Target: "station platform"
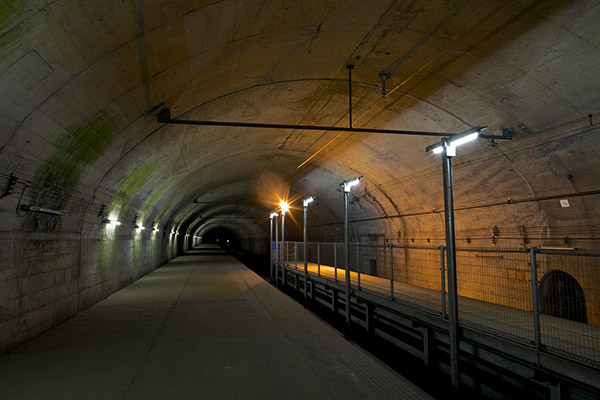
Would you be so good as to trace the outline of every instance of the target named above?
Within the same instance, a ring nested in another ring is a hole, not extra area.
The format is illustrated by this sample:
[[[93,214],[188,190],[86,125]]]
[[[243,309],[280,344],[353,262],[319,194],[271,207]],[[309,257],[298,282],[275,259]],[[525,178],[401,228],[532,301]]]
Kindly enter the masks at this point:
[[[175,259],[88,309],[0,358],[0,398],[11,399],[352,399],[431,399],[426,393],[350,341],[341,334],[216,246],[204,245]]]

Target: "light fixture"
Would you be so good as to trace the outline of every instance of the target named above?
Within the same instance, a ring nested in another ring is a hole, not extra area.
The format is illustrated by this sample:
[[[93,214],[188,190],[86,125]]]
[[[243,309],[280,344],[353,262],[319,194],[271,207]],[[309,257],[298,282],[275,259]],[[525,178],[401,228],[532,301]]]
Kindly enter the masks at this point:
[[[305,207],[309,206],[307,205],[314,201],[314,198],[313,197],[309,197],[309,198],[303,200],[303,206]]]
[[[356,177],[345,181],[339,186],[343,186],[344,190],[346,193],[350,192],[351,188],[359,184],[360,180],[364,177],[361,176],[360,177]]]
[[[111,219],[107,218],[102,221],[102,222],[108,225],[116,226],[121,225],[121,222]]]
[[[136,230],[139,232],[140,232],[146,228],[142,225],[135,225]]]
[[[66,216],[65,212],[58,210],[50,209],[36,206],[32,205],[21,205],[20,208],[22,211],[31,212],[42,213],[61,216]]]
[[[457,135],[450,137],[450,139],[444,139],[439,142],[429,146],[426,149],[427,152],[431,151],[435,154],[440,154],[443,150],[445,146],[449,156],[454,156],[456,153],[456,147],[469,142],[476,140],[481,132],[487,128],[486,126],[478,126],[465,131]]]
[[[282,214],[284,214],[289,211],[289,204],[286,202],[282,200],[280,202],[280,206]]]

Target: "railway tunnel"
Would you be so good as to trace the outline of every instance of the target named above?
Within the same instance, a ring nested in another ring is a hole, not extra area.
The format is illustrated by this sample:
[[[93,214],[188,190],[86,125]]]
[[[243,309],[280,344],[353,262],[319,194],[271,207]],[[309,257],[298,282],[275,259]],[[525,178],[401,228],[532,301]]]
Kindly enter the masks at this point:
[[[570,398],[598,396],[600,303],[599,262],[600,208],[599,69],[600,5],[591,0],[393,1],[174,1],[129,0],[104,2],[0,0],[0,302],[0,354],[12,355],[23,345],[136,282],[210,244],[269,263],[270,275],[291,269],[284,281],[267,278],[272,285],[328,304],[352,325],[360,325],[349,313],[364,315],[364,324],[387,321],[403,336],[418,336],[422,362],[440,364],[454,385],[482,391],[467,365],[476,363],[490,375],[527,375],[516,388],[539,385],[535,395]],[[387,292],[377,298],[356,280],[349,290],[341,279],[351,269],[364,279],[383,279]],[[400,294],[442,291],[436,310],[416,315],[424,296],[403,303]],[[506,332],[507,308],[529,313],[524,318],[532,333]],[[309,278],[301,273],[304,262],[340,273],[340,281],[312,270]],[[491,322],[469,321],[469,307],[481,309]],[[585,344],[566,344],[567,324]],[[290,204],[282,231],[281,200]],[[472,359],[483,350],[492,353],[483,363]],[[473,133],[478,137],[457,147],[455,141]],[[360,176],[360,184],[346,190],[344,183]],[[493,372],[500,358],[505,368]],[[501,395],[501,385],[487,392]],[[306,197],[315,201],[303,208]]]

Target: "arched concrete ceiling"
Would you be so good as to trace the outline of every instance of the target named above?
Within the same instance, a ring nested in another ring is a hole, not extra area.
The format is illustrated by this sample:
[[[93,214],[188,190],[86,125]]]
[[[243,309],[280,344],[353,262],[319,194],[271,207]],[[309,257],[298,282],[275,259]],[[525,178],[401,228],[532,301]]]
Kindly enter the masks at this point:
[[[373,134],[169,125],[157,123],[157,113],[169,108],[173,118],[268,123],[347,126],[348,122],[348,63],[355,63],[352,80],[354,126],[361,127],[444,132],[459,132],[478,125],[488,126],[487,134],[502,135],[502,128],[510,128],[515,138],[492,147],[484,140],[466,146],[455,160],[456,198],[457,206],[500,202],[508,197],[527,198],[597,190],[600,146],[597,136],[600,104],[600,4],[595,1],[474,0],[452,1],[166,1],[130,0],[97,2],[1,0],[0,5],[0,167],[4,182],[12,172],[22,185],[31,182],[24,194],[25,201],[66,211],[60,224],[36,221],[22,225],[14,214],[18,193],[2,203],[4,230],[81,232],[98,229],[102,212],[125,221],[172,226],[191,225],[198,215],[219,218],[244,211],[244,216],[231,228],[251,232],[264,223],[280,197],[319,196],[311,212],[311,221],[326,237],[342,216],[340,181],[360,174],[366,178],[353,197],[353,219],[375,222],[361,226],[364,234],[423,235],[442,229],[440,213],[425,214],[417,221],[406,216],[443,208],[440,158],[424,151],[436,138]],[[597,196],[574,198],[572,214],[563,215],[555,204],[529,203],[512,210],[472,211],[471,228],[481,230],[495,223],[543,229],[577,220],[595,236],[599,221],[593,210],[598,204]],[[381,74],[388,76],[382,88]]]

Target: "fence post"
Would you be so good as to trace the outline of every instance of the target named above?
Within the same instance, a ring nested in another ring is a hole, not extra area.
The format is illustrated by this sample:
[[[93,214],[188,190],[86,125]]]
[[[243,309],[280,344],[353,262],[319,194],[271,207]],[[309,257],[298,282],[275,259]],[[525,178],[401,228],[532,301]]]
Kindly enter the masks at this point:
[[[317,255],[318,273],[319,278],[320,276],[320,242],[317,242]]]
[[[389,259],[390,271],[389,275],[390,281],[390,299],[394,301],[394,289],[393,268],[393,244],[389,244]]]
[[[334,249],[334,281],[337,282],[337,246],[335,242],[333,243]]]
[[[298,242],[294,242],[294,247],[295,269],[298,269]]]
[[[286,272],[287,268],[286,263],[289,262],[289,244],[284,241],[282,243],[282,249],[283,253],[282,255],[283,259],[282,266],[282,285],[285,290],[286,284]]]
[[[445,267],[445,245],[439,246],[440,250],[441,280],[441,305],[443,319],[448,317],[446,310],[446,300]]]
[[[533,308],[532,313],[533,311],[534,336],[535,346],[538,351],[541,349],[541,341],[540,322],[539,315],[538,292],[537,267],[536,254],[539,250],[535,247],[529,248],[530,258],[531,278],[532,290]]]
[[[356,264],[357,278],[358,290],[362,289],[361,288],[360,273],[360,264],[359,260],[360,254],[360,243],[357,243],[356,248]]]

